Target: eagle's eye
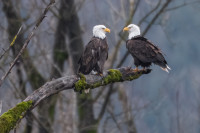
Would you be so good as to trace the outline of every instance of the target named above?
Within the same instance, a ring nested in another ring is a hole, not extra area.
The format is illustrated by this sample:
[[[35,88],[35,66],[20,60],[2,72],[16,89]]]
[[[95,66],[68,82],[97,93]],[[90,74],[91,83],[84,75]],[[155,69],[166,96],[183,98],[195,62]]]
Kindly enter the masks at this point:
[[[101,28],[104,30],[106,28]]]

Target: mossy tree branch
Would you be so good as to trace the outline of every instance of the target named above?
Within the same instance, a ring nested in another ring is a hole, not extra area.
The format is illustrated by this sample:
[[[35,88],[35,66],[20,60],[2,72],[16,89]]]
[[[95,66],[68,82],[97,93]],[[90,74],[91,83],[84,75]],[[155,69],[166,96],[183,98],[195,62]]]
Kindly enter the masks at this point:
[[[22,119],[25,114],[30,108],[32,105],[32,101],[25,101],[27,102],[22,102],[18,104],[13,108],[9,110],[0,116],[0,133],[7,133],[11,130],[16,127],[17,122],[21,119]]]
[[[117,82],[130,81],[139,78],[141,75],[150,73],[152,69],[147,69],[146,71],[142,70],[135,72],[129,67],[121,67],[123,68],[115,69],[111,69],[105,72],[104,73],[103,77],[102,77],[95,75],[83,75],[81,74],[62,77],[46,83],[38,89],[36,90],[30,95],[22,102],[18,104],[13,108],[6,112],[0,116],[0,132],[2,133],[6,133],[13,129],[16,125],[18,121],[24,117],[26,113],[25,114],[26,111],[34,109],[40,102],[44,100],[48,97],[55,94],[59,93],[61,91],[69,89],[73,89],[78,92],[82,92],[86,89],[92,89],[96,88],[100,86],[104,86],[109,84]]]

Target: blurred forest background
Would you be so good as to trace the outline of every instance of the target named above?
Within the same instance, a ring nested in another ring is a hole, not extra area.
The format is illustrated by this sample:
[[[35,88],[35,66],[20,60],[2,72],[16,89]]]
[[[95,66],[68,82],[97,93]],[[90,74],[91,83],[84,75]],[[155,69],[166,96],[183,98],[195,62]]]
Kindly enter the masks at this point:
[[[106,35],[109,46],[109,58],[106,63],[105,70],[125,66],[134,66],[132,57],[126,53],[126,49],[125,42],[127,38],[127,34],[122,33],[123,27],[131,23],[138,24],[141,28],[142,34],[161,48],[164,53],[169,65],[172,69],[169,74],[163,71],[157,66],[152,66],[153,71],[149,75],[144,75],[138,79],[131,82],[117,83],[92,90],[90,94],[84,95],[77,94],[72,90],[64,91],[50,97],[41,103],[30,113],[22,121],[17,127],[17,132],[24,133],[87,133],[91,132],[108,133],[200,133],[200,127],[200,47],[200,0],[94,0],[56,0],[56,2],[49,12],[32,39],[26,50],[0,89],[0,101],[2,101],[2,113],[13,107],[46,82],[65,75],[71,75],[75,73],[77,69],[77,62],[84,49],[84,47],[92,37],[92,29],[94,25],[103,24],[111,29],[111,33]],[[20,26],[24,27],[13,47],[0,60],[0,78],[4,75],[13,59],[15,58],[22,46],[24,41],[50,0],[0,0],[0,56],[9,45],[16,34]]]

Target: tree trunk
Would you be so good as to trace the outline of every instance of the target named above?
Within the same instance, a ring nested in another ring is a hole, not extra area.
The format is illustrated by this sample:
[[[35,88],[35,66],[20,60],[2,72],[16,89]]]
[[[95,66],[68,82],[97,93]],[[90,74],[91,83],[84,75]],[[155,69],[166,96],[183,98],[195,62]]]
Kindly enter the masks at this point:
[[[83,42],[81,37],[82,33],[79,22],[78,16],[76,10],[76,8],[74,4],[74,0],[65,0],[66,10],[67,10],[69,14],[66,16],[68,16],[68,20],[66,25],[70,44],[69,42],[70,55],[72,60],[74,73],[76,73],[78,68],[78,61],[80,57],[83,52]],[[91,130],[89,127],[94,124],[93,106],[93,104],[91,98],[91,93],[85,97],[84,97],[79,94],[78,93],[77,100],[78,105],[79,123],[79,129],[80,133],[85,133],[91,131]],[[97,130],[97,128],[93,129],[92,130],[98,131]],[[88,115],[83,115],[85,114],[90,114]]]

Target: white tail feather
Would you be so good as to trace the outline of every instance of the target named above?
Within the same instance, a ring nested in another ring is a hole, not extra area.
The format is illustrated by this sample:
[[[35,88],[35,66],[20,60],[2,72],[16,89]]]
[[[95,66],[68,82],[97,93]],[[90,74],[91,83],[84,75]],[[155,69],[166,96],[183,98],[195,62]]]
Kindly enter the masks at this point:
[[[162,68],[161,66],[161,69],[167,72],[168,74],[169,72],[167,68]],[[170,70],[170,69],[169,68],[169,70]]]
[[[167,68],[167,69],[171,70],[171,68],[167,65],[166,64]]]

